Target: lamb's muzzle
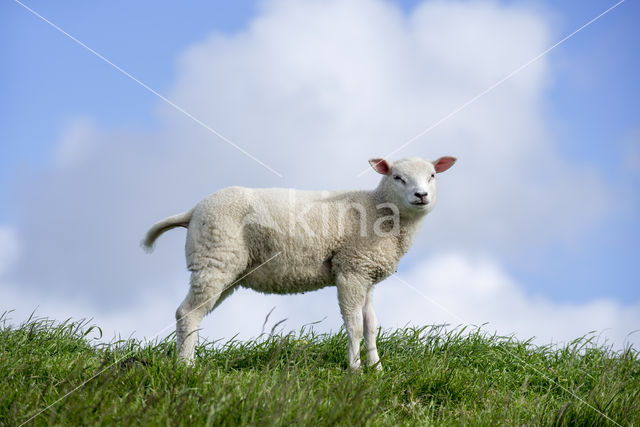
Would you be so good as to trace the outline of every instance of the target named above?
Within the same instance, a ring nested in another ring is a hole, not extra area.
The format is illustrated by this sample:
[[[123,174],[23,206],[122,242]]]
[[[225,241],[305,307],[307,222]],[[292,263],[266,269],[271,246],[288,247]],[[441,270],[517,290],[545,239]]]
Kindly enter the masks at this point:
[[[287,189],[254,189],[239,187],[225,188],[205,198],[190,211],[166,219],[152,226],[142,243],[149,249],[159,235],[172,228],[180,226],[188,228],[186,247],[187,266],[191,273],[190,290],[176,312],[177,326],[177,345],[179,357],[188,361],[193,360],[197,331],[203,316],[214,309],[239,286],[267,293],[298,293],[336,285],[339,305],[349,339],[348,364],[353,370],[360,367],[360,342],[364,333],[368,363],[378,369],[382,369],[376,347],[376,319],[372,304],[373,286],[396,271],[399,260],[407,252],[424,217],[436,203],[436,174],[449,169],[457,160],[452,157],[443,157],[433,162],[417,158],[402,159],[392,163],[380,158],[370,160],[371,167],[383,176],[377,188],[371,191],[350,191],[318,192]]]

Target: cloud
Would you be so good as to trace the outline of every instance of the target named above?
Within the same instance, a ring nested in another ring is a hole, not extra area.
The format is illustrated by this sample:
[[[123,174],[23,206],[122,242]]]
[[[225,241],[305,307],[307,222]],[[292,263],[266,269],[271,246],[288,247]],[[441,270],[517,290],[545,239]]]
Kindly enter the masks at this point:
[[[270,2],[265,11],[244,31],[233,36],[215,35],[188,50],[181,59],[180,73],[171,98],[286,175],[284,180],[274,185],[313,188],[373,187],[373,174],[358,180],[352,175],[367,167],[364,159],[388,153],[545,49],[551,42],[545,18],[529,10],[490,3],[457,3],[425,2],[407,17],[390,3],[372,1],[349,2]],[[602,205],[582,203],[588,197],[606,201],[608,196],[597,173],[588,167],[573,165],[559,158],[544,119],[541,100],[550,77],[547,59],[542,58],[483,98],[408,147],[397,155],[419,155],[429,158],[452,153],[460,159],[455,171],[442,179],[442,199],[449,203],[447,216],[433,215],[429,233],[454,245],[496,248],[508,252],[557,239],[572,239],[602,215]],[[180,132],[195,133],[197,139],[207,140],[206,132],[165,106],[159,109]],[[242,171],[252,175],[266,173],[242,156]],[[267,184],[274,182],[266,172]]]
[[[627,345],[640,346],[640,304],[623,305],[606,299],[577,304],[554,302],[542,296],[529,293],[492,257],[451,252],[427,259],[407,272],[378,284],[374,292],[374,304],[380,326],[385,329],[448,323],[451,328],[461,325],[481,326],[483,331],[507,336],[513,334],[521,340],[532,338],[535,344],[564,344],[584,335],[595,336],[598,343],[612,346],[615,351]],[[317,332],[337,331],[342,325],[338,307],[335,288],[327,288],[309,294],[292,296],[266,295],[241,288],[202,322],[200,336],[208,340],[249,339],[272,331],[297,331],[304,325],[312,325]],[[35,315],[57,319],[92,319],[92,323],[102,327],[104,342],[116,337],[161,338],[173,333],[175,308],[182,297],[178,283],[174,283],[169,294],[149,292],[135,307],[117,307],[105,312],[71,296],[43,299],[32,291],[4,285],[0,289],[0,299],[14,310],[9,316],[15,325],[35,311]]]
[[[75,118],[65,127],[64,132],[60,140],[56,154],[56,164],[64,168],[69,166],[75,163],[79,163],[83,161],[85,157],[89,155],[91,151],[91,144],[95,142],[96,123],[90,118]]]
[[[128,319],[125,324],[138,325],[166,310],[170,319],[187,288],[188,276],[184,268],[184,232],[175,230],[162,237],[152,257],[142,252],[137,244],[146,230],[155,221],[189,208],[209,193],[229,185],[297,187],[310,189],[373,188],[377,179],[372,173],[357,179],[368,158],[389,152],[546,48],[551,42],[546,18],[528,9],[489,2],[465,3],[424,2],[407,16],[391,3],[376,0],[334,1],[269,1],[245,29],[231,35],[215,34],[187,49],[179,61],[178,77],[168,96],[185,109],[284,175],[281,179],[164,102],[157,105],[158,127],[149,131],[107,128],[83,118],[71,124],[59,141],[58,157],[50,169],[17,176],[15,188],[16,230],[23,252],[6,280],[14,285],[14,303],[22,295],[32,295],[28,301],[60,301],[61,316],[79,306],[98,319]],[[607,200],[607,194],[597,173],[589,167],[571,164],[559,156],[544,119],[542,98],[550,77],[548,61],[544,57],[489,94],[399,153],[433,158],[447,153],[459,156],[460,162],[440,180],[439,207],[429,216],[412,252],[415,259],[438,250],[492,251],[503,258],[523,257],[529,250],[578,236],[599,219],[606,203],[584,205],[585,198]],[[259,325],[275,300],[242,292],[221,307],[220,319],[236,319],[250,307],[247,325]],[[313,305],[301,296],[283,298],[286,310],[274,314],[288,317],[289,307],[318,307],[311,317],[292,317],[301,322],[318,320],[323,313],[333,313],[326,324],[337,325],[335,295],[324,290]]]
[[[10,325],[16,326],[30,317],[55,319],[59,321],[70,319],[74,321],[88,320],[91,325],[99,326],[103,334],[100,340],[108,342],[114,339],[131,337],[152,339],[156,337],[165,337],[175,330],[174,308],[171,298],[181,298],[177,293],[159,295],[150,293],[144,298],[143,302],[135,307],[126,306],[120,307],[113,307],[107,311],[93,304],[87,304],[86,297],[71,294],[57,295],[50,295],[39,293],[35,289],[22,288],[16,284],[0,280],[0,314],[7,312],[6,317]]]
[[[390,279],[376,288],[377,314],[387,327],[398,327],[407,324],[418,325],[447,323],[451,325],[480,325],[484,331],[508,335],[514,334],[521,339],[535,338],[536,344],[565,343],[594,331],[600,343],[612,344],[618,350],[628,342],[638,348],[640,344],[640,303],[623,305],[611,300],[603,299],[577,304],[555,302],[531,292],[525,292],[524,287],[511,277],[493,257],[452,252],[431,258],[416,266],[409,272],[401,275],[399,280]]]
[[[19,246],[16,232],[13,228],[4,226],[6,227],[0,227],[0,278],[2,278],[16,261],[19,255]]]

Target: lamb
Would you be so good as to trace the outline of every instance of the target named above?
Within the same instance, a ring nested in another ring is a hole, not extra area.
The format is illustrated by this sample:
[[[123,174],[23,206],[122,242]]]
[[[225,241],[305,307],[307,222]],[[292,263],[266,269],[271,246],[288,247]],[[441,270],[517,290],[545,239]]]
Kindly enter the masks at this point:
[[[395,272],[400,259],[410,247],[425,215],[432,210],[436,201],[436,174],[448,170],[457,159],[446,156],[432,162],[418,158],[406,158],[392,163],[380,158],[370,159],[369,164],[383,177],[374,191],[305,191],[289,189],[254,189],[230,186],[208,196],[187,212],[167,218],[151,227],[141,244],[150,251],[156,239],[167,230],[177,227],[187,227],[186,250],[187,267],[191,274],[189,292],[176,311],[176,339],[179,358],[188,362],[193,361],[198,328],[203,317],[214,309],[240,286],[266,293],[288,294],[305,292],[329,286],[336,286],[339,305],[348,337],[348,366],[354,370],[360,368],[360,344],[364,332],[368,364],[376,369],[382,369],[376,346],[376,318],[372,303],[373,286]]]

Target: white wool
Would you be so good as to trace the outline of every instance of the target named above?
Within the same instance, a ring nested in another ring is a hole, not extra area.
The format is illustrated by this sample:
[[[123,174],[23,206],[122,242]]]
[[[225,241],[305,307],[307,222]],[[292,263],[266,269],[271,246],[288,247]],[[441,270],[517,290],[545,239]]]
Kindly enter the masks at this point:
[[[384,176],[374,191],[304,191],[289,189],[254,189],[239,187],[226,188],[208,196],[188,212],[170,217],[154,225],[143,240],[143,246],[149,250],[159,235],[172,228],[180,226],[188,228],[186,247],[187,266],[191,273],[190,291],[176,312],[179,357],[189,361],[193,358],[198,327],[204,315],[211,311],[240,285],[265,293],[299,293],[330,286],[337,286],[339,303],[349,340],[348,357],[350,368],[357,369],[360,365],[360,342],[364,331],[368,363],[381,369],[375,341],[376,321],[372,303],[372,290],[374,285],[395,272],[400,259],[408,250],[423,218],[434,206],[436,199],[436,173],[448,169],[456,160],[450,156],[433,162],[417,158],[402,159],[391,164],[382,159],[370,160],[372,167]]]

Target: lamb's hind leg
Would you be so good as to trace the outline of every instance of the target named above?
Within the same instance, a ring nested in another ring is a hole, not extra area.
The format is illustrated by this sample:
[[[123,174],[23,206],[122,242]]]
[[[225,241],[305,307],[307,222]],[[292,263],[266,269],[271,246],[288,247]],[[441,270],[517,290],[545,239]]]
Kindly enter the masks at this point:
[[[194,357],[194,351],[200,324],[203,317],[217,306],[234,290],[235,286],[231,286],[235,278],[214,269],[192,271],[190,289],[187,295],[176,311],[176,335],[178,355],[180,359],[190,362]]]

